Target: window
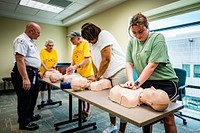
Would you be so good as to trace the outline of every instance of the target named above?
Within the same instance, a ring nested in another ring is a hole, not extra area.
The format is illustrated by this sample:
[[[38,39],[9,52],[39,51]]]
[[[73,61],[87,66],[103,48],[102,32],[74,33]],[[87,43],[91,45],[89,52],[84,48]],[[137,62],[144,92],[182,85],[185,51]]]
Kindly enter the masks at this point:
[[[190,64],[182,64],[182,69],[186,70],[187,74],[187,77],[190,77]]]
[[[186,70],[187,72],[187,79],[186,81],[188,85],[197,86],[199,86],[200,80],[200,57],[199,59],[200,51],[200,10],[196,10],[198,11],[194,11],[162,19],[153,21],[150,21],[149,25],[150,31],[162,33],[165,37],[169,55],[171,63],[172,63],[174,68],[181,68]]]
[[[194,78],[200,78],[200,65],[194,65]]]

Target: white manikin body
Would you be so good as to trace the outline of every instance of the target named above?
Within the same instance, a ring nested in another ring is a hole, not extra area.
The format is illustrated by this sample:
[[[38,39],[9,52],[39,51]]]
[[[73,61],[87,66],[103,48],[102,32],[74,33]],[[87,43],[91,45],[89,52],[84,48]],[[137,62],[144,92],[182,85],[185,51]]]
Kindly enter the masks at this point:
[[[85,78],[76,78],[72,80],[71,85],[72,89],[76,90],[74,91],[84,90],[86,88],[93,91],[98,91],[111,88],[112,86],[111,87],[111,82],[107,79],[102,79],[98,81],[94,82],[92,82],[88,80]]]
[[[79,78],[83,77],[79,74],[77,73],[72,73],[68,75],[68,74],[63,75],[63,81],[66,82],[71,82],[73,80],[71,79]]]
[[[109,95],[109,99],[112,100],[112,101],[117,103],[128,108],[136,107],[136,106],[141,104],[140,99],[139,101],[140,93],[141,93],[143,89],[142,88],[136,89],[138,90],[133,90],[125,88],[123,88],[118,85],[114,86],[110,91]]]
[[[134,90],[123,88],[118,85],[116,85],[110,90],[109,97],[110,100],[128,108],[130,108],[134,107],[143,103],[148,105],[154,109],[154,110],[159,111],[163,111],[168,107],[169,103],[169,98],[166,92],[162,90],[156,89],[152,87],[153,88],[148,88],[144,89],[140,88],[136,90]]]
[[[91,82],[88,88],[89,90],[96,91],[100,91],[106,89],[110,89],[112,87],[111,84],[110,80],[106,79],[100,79],[100,80],[95,82]]]

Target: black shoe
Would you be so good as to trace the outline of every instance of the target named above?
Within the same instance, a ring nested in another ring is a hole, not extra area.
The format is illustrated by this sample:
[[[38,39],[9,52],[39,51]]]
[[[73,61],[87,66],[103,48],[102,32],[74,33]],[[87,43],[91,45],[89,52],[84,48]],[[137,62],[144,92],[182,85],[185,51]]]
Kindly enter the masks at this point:
[[[41,105],[44,105],[45,103],[45,101],[41,101]]]
[[[24,126],[19,126],[19,129],[24,130],[35,130],[39,128],[39,125],[38,125],[34,123],[29,123],[28,125]]]
[[[32,121],[36,121],[42,118],[41,117],[38,113],[37,115],[34,115],[31,120]]]
[[[54,101],[52,99],[48,99],[47,102],[48,103],[52,103]]]

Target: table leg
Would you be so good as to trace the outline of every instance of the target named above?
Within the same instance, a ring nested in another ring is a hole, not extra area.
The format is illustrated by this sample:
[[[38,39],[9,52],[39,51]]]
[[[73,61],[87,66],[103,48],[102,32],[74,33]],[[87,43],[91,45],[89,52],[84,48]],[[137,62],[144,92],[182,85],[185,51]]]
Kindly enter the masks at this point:
[[[45,106],[59,104],[59,106],[62,105],[62,101],[60,101],[50,102],[51,96],[51,92],[52,86],[48,85],[47,84],[48,95],[48,99],[47,103],[40,105],[42,104],[37,105],[39,111],[42,107],[43,109]]]

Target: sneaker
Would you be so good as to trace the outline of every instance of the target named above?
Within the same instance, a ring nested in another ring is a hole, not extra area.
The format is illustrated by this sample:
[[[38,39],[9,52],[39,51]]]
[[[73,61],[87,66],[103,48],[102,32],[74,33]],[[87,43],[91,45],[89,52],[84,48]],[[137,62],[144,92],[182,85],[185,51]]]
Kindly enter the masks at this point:
[[[78,118],[79,114],[78,113],[76,114],[73,115],[74,118]],[[84,112],[82,110],[82,117],[84,117]]]
[[[37,115],[34,115],[31,119],[31,121],[36,121],[42,118],[41,117],[38,113]]]
[[[88,113],[84,116],[86,116],[86,121],[90,120],[92,117],[92,113],[90,113],[92,112]]]
[[[19,125],[19,129],[24,130],[35,130],[39,128],[39,125],[38,125],[34,123],[29,123],[29,124],[25,126]]]
[[[116,125],[114,126],[113,124],[109,124],[111,125],[102,132],[105,133],[117,133],[117,126]]]

